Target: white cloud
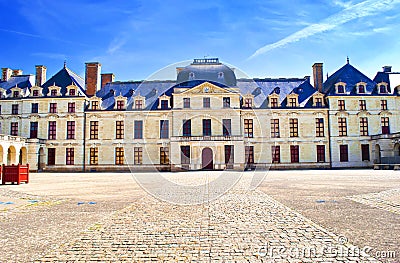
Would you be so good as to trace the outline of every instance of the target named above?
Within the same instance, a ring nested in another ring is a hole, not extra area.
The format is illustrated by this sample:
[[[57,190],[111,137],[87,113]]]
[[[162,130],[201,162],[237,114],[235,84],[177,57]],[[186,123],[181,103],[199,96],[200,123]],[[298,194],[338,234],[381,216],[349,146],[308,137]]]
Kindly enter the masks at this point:
[[[113,54],[120,49],[121,49],[121,47],[125,45],[127,41],[126,37],[117,37],[113,39],[109,45],[107,52],[107,53],[111,55]]]
[[[351,5],[339,12],[325,19],[319,23],[313,24],[301,30],[296,32],[281,40],[271,44],[266,45],[258,50],[247,59],[251,59],[277,48],[296,42],[314,35],[320,33],[334,29],[336,27],[358,18],[375,15],[393,9],[396,5],[400,3],[400,0],[367,0],[357,4]]]

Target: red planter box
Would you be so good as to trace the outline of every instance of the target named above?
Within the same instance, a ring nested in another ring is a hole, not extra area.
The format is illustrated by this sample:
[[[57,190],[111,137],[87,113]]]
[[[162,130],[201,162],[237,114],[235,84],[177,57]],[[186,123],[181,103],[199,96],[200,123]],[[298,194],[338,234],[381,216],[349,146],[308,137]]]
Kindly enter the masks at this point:
[[[7,183],[13,183],[11,184],[17,183],[18,185],[22,182],[29,183],[29,164],[25,165],[17,164],[19,165],[13,165],[7,166],[3,164],[2,175],[2,183],[3,185]]]

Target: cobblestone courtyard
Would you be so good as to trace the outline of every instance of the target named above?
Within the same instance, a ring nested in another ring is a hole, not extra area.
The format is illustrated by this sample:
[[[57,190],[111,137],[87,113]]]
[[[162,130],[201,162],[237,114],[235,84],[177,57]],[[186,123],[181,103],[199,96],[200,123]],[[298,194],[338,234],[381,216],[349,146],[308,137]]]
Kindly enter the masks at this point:
[[[219,177],[220,172],[163,173],[164,178],[179,184],[198,185],[200,190],[191,196],[199,204],[191,205],[173,204],[154,198],[138,185],[131,174],[44,174],[32,174],[30,184],[0,186],[0,262],[143,262],[149,261],[162,262],[273,262],[400,262],[400,256],[400,172],[364,170],[308,171],[270,171],[257,189],[250,191],[249,186],[253,173],[244,173],[236,184],[219,198],[209,198],[219,189],[214,189],[212,182]],[[178,187],[173,200],[179,200],[181,193]],[[226,175],[226,185],[232,184],[231,178]]]

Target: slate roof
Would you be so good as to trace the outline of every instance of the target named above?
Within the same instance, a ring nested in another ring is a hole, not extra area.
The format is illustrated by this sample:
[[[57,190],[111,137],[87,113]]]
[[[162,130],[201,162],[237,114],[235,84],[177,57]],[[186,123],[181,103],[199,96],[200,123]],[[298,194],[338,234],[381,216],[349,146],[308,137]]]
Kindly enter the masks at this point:
[[[342,67],[338,70],[326,80],[323,86],[323,92],[327,95],[336,95],[335,87],[335,83],[342,82],[346,83],[345,89],[346,95],[357,95],[356,84],[360,82],[366,82],[366,95],[373,95],[377,94],[376,85],[377,83],[366,76],[353,66],[349,62]],[[339,95],[345,95],[344,93]]]
[[[2,88],[6,90],[7,95],[11,94],[11,89],[17,86],[18,87],[22,89],[25,94],[29,93],[29,88],[33,86],[34,81],[35,77],[34,75],[17,75],[19,76],[14,76],[10,77],[8,81],[0,81],[0,88]]]
[[[44,95],[48,94],[49,90],[49,87],[55,85],[61,88],[60,92],[63,97],[67,92],[67,87],[72,84],[76,85],[78,88],[78,94],[76,95],[85,96],[85,83],[84,79],[65,66],[63,68],[48,80],[42,85],[43,91],[42,91]]]

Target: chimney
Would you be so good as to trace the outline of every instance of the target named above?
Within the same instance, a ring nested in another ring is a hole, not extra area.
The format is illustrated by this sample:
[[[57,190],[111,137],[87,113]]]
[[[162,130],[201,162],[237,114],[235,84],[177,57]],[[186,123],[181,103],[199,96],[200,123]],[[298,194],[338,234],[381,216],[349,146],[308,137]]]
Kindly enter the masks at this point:
[[[14,69],[16,70],[12,70],[12,76],[17,76],[22,75],[23,71],[19,69]]]
[[[97,62],[89,62],[87,63],[86,64],[86,70],[85,77],[86,93],[87,95],[92,96],[100,89],[100,80],[101,64]]]
[[[12,70],[9,68],[2,68],[2,76],[1,80],[4,81],[8,81],[10,78],[12,74]]]
[[[102,88],[108,83],[114,82],[115,75],[112,73],[103,73],[105,74],[101,74],[101,88]]]
[[[42,86],[46,81],[46,74],[47,68],[45,66],[41,65],[36,65],[36,74],[35,85],[38,86]]]
[[[313,67],[312,65],[313,70],[314,88],[318,90],[320,92],[322,92],[323,86],[323,63],[314,63]]]
[[[383,66],[383,72],[391,72],[391,70],[392,66]]]

